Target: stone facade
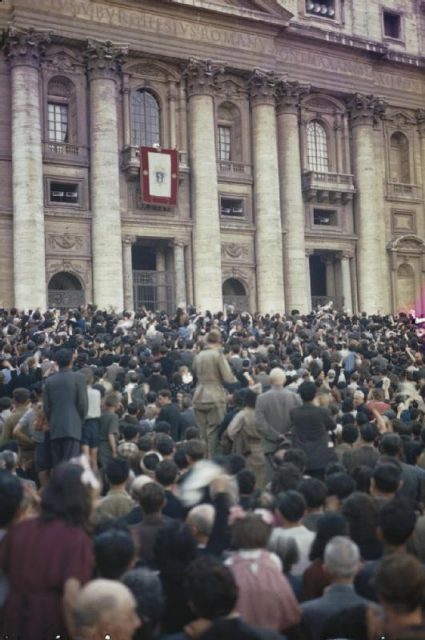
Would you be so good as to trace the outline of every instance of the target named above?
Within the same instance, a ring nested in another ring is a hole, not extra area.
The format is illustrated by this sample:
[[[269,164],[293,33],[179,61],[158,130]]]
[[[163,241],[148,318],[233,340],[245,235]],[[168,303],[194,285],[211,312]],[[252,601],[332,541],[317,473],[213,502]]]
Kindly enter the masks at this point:
[[[306,0],[149,0],[140,3],[123,0],[4,0],[0,5],[1,56],[0,70],[0,305],[23,307],[67,306],[85,302],[118,309],[144,306],[172,310],[178,304],[194,304],[200,309],[217,311],[226,304],[267,313],[298,308],[302,313],[327,300],[348,311],[393,312],[412,309],[425,314],[425,145],[424,70],[425,10],[416,0],[322,0],[320,4]],[[139,147],[144,144],[179,150],[179,195],[176,207],[146,205],[141,197]]]

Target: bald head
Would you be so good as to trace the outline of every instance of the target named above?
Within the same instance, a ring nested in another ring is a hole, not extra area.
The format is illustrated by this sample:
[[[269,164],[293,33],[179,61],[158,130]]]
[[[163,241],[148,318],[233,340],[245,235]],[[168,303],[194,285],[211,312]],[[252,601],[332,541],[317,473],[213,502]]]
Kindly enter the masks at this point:
[[[276,386],[282,386],[285,384],[286,380],[286,376],[284,371],[278,367],[272,369],[269,376],[270,384]]]
[[[187,517],[187,523],[191,529],[192,533],[199,544],[206,543],[208,540],[211,533],[214,522],[215,514],[215,510],[213,506],[209,504],[202,504],[192,508]]]
[[[141,625],[136,612],[136,601],[128,588],[122,584],[111,580],[99,579],[88,583],[78,592],[73,608],[73,622],[75,635],[81,639],[102,640],[107,636],[118,637],[122,640],[131,640],[135,630]]]

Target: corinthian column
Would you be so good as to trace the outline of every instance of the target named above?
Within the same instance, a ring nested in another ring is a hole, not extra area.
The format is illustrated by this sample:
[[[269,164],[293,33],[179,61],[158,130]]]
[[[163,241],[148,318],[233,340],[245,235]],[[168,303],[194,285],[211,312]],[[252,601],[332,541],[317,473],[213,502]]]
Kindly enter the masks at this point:
[[[276,98],[276,79],[272,73],[266,73],[255,70],[248,81],[248,87],[251,95],[254,174],[254,193],[256,236],[256,270],[258,310],[262,313],[282,312],[284,308],[283,263],[281,218],[280,203],[275,102]]]
[[[43,181],[41,120],[41,110],[39,90],[39,65],[49,38],[46,34],[38,33],[31,29],[23,31],[11,29],[4,35],[3,48],[11,70],[12,99],[11,103],[12,133],[13,207],[14,247],[13,253],[14,281],[14,303],[17,308],[46,308],[46,288]]]
[[[191,190],[194,225],[193,230],[193,261],[195,304],[198,309],[216,312],[222,309],[221,245],[218,200],[218,189],[215,138],[215,123],[213,96],[217,86],[217,78],[222,70],[214,68],[210,62],[190,60],[184,74],[187,79],[187,88],[189,100],[189,144],[191,163]]]
[[[124,305],[119,180],[119,164],[116,86],[124,54],[110,43],[90,42],[86,52],[86,58],[90,89],[90,114],[92,225],[93,278],[94,298],[95,304],[102,308],[110,307],[121,311]]]
[[[382,116],[384,112],[383,101],[370,95],[355,94],[349,101],[348,106],[350,112],[353,142],[353,161],[357,192],[355,199],[355,216],[358,239],[357,265],[359,288],[359,310],[370,314],[385,311],[387,305],[384,282],[385,273],[384,266],[386,258],[385,249],[384,205],[381,185],[377,184],[374,136],[374,125]]]
[[[305,211],[302,190],[300,143],[298,123],[298,118],[300,99],[309,92],[309,87],[301,85],[297,82],[282,81],[278,85],[278,140],[280,175],[280,190],[284,229],[284,262],[286,306],[288,311],[296,309],[305,314],[309,309],[310,303],[305,283],[307,279],[305,253]]]

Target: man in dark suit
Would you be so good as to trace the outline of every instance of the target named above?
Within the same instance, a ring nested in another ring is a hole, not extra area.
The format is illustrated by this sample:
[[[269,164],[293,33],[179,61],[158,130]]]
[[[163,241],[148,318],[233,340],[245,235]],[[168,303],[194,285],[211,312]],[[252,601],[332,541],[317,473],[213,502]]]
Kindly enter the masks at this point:
[[[183,434],[186,424],[176,404],[172,402],[171,392],[167,389],[163,389],[158,392],[158,403],[161,408],[157,420],[158,422],[167,421],[171,428],[171,435],[174,441],[177,442],[183,439]]]
[[[58,366],[58,372],[48,377],[43,390],[43,399],[44,411],[49,424],[51,446],[53,462],[55,466],[62,461],[70,459],[80,454],[81,445],[82,425],[88,410],[88,400],[86,383],[82,374],[71,371],[73,355],[70,350],[60,349],[56,354],[56,362]]]
[[[374,444],[378,437],[379,433],[377,427],[372,423],[368,422],[360,426],[360,440],[359,445],[352,448],[343,454],[342,461],[350,475],[356,467],[363,466],[374,468],[379,458],[379,453]]]
[[[331,584],[322,597],[305,602],[301,606],[303,613],[302,623],[307,640],[319,640],[325,624],[333,615],[343,610],[349,609],[358,605],[370,605],[369,601],[356,594],[353,584],[354,578],[360,568],[360,555],[358,547],[348,537],[338,536],[332,539],[325,548],[324,565],[326,572],[331,578]]]

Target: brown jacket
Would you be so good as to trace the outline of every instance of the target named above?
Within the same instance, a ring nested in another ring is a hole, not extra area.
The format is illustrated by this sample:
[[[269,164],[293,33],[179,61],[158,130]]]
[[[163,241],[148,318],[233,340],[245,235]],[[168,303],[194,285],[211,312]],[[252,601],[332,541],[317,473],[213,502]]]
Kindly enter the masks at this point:
[[[194,360],[193,369],[197,379],[197,384],[194,396],[193,403],[194,407],[200,406],[220,404],[225,404],[226,396],[222,383],[235,383],[236,379],[232,372],[229,364],[222,352],[216,348],[208,347],[197,354]]]

